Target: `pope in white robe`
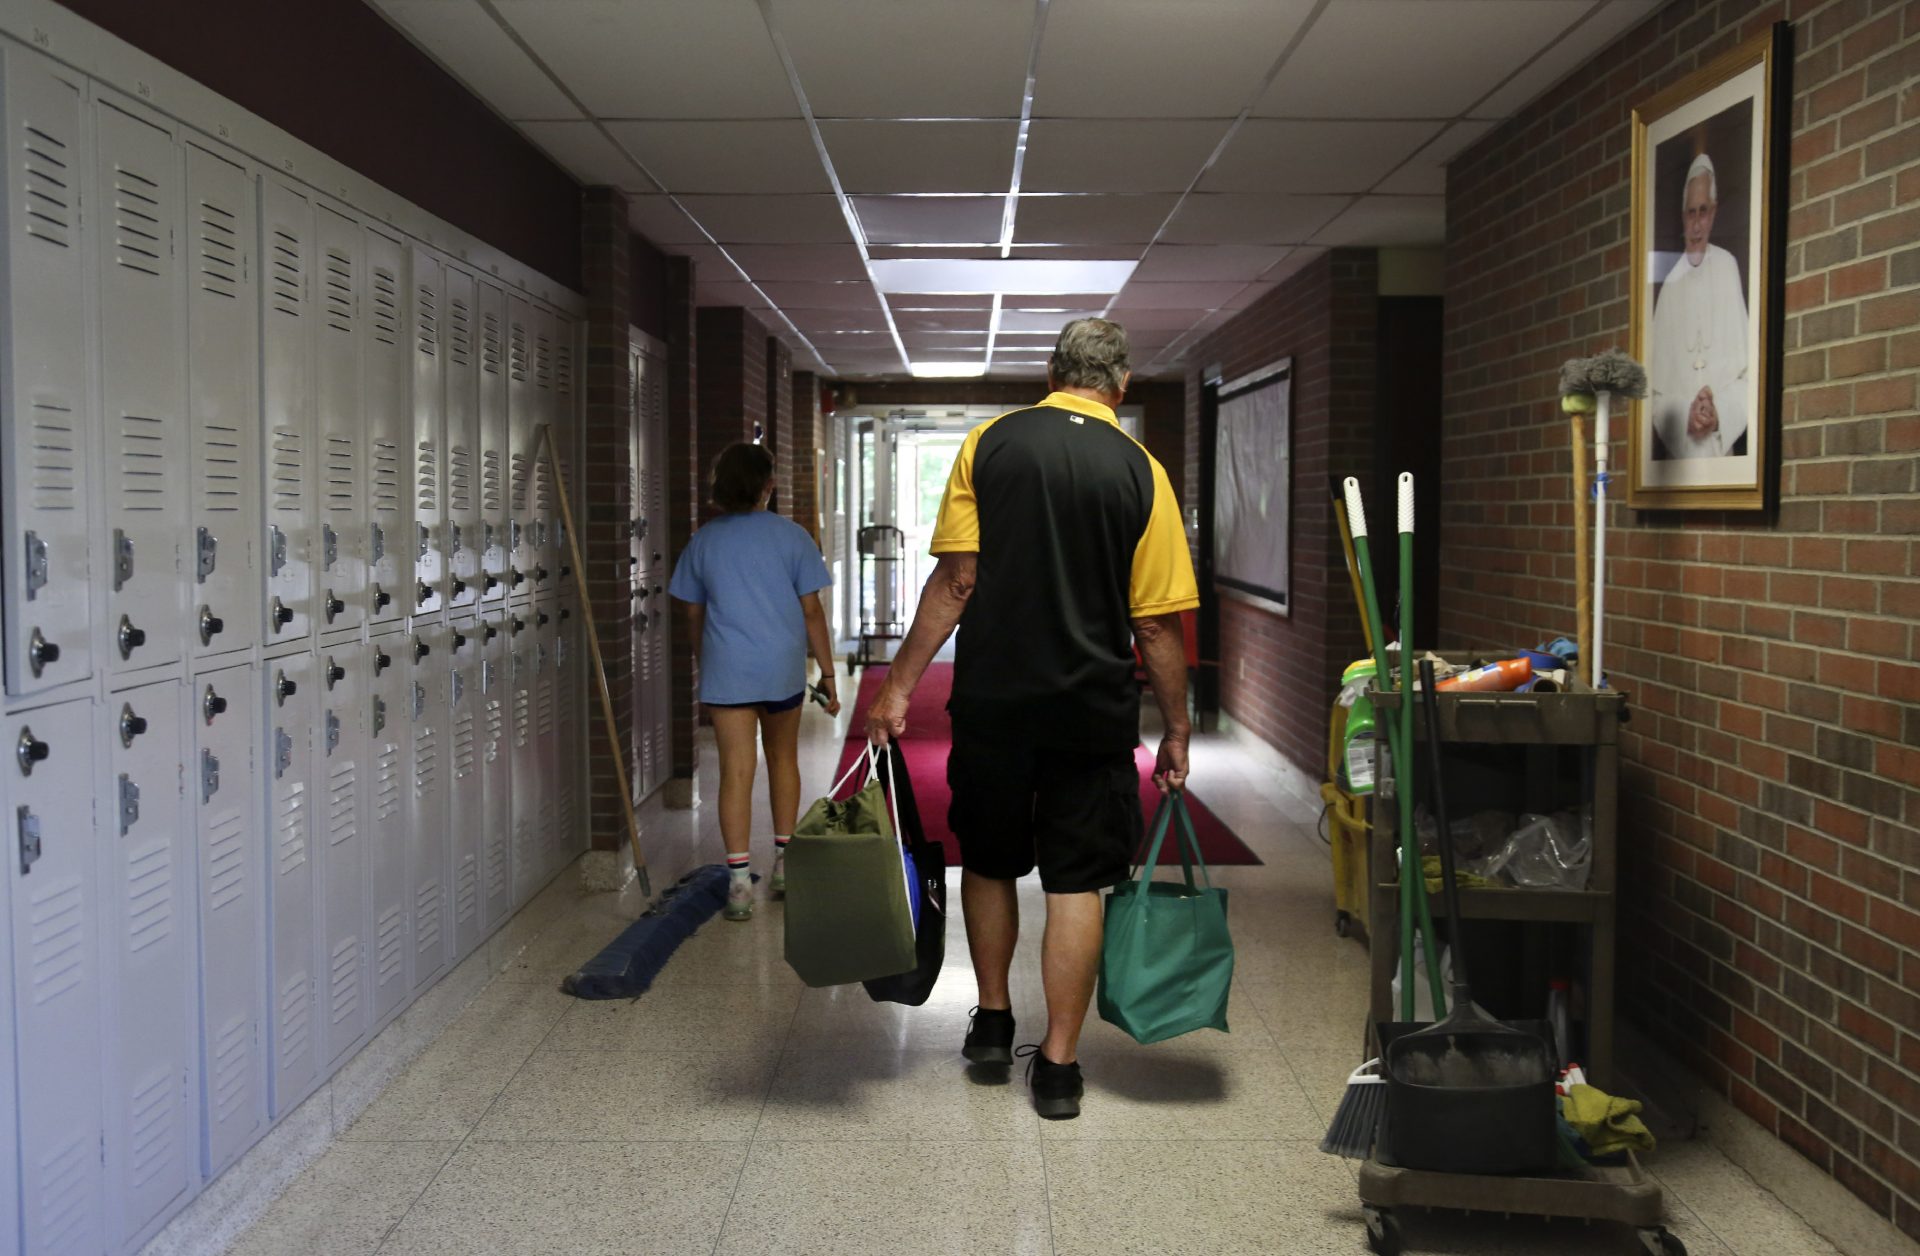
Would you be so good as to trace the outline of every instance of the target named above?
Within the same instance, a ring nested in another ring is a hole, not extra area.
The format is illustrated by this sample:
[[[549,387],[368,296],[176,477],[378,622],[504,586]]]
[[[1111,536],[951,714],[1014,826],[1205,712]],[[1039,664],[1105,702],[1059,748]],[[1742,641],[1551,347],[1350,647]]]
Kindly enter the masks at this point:
[[[1652,426],[1669,458],[1717,457],[1731,454],[1748,427],[1748,319],[1738,267],[1731,253],[1709,242],[1718,197],[1712,161],[1703,154],[1693,161],[1682,189],[1686,250],[1667,275],[1656,299],[1649,346]]]

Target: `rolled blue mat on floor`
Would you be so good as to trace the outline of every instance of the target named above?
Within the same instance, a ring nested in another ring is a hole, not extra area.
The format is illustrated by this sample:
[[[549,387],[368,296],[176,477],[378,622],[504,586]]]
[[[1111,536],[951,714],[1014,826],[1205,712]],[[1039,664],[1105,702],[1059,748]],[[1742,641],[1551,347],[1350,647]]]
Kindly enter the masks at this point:
[[[679,944],[726,905],[730,874],[723,865],[708,865],[695,869],[663,893],[660,900],[590,961],[562,981],[562,991],[586,1000],[634,998],[644,994]]]

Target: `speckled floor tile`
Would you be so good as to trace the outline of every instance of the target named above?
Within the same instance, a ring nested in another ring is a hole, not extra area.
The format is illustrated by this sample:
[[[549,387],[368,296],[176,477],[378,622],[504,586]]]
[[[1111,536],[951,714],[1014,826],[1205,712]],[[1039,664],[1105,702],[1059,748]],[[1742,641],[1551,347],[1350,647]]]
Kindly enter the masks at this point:
[[[958,1055],[979,993],[972,969],[960,964],[947,965],[926,1004],[916,1007],[873,1001],[860,985],[808,989],[803,993],[788,1045],[795,1049],[895,1050],[907,1048],[946,1052]],[[1014,994],[1014,1010],[1021,1030],[1031,1025],[1036,1036],[1044,1024],[1044,1007],[1036,980],[1016,968],[1011,981]]]
[[[780,1062],[756,1137],[763,1139],[870,1140],[904,1141],[1032,1139],[1039,1123],[1019,1086],[1010,1084],[983,1085],[969,1079],[965,1064],[956,1051],[789,1051]]]
[[[1087,1091],[1079,1119],[1042,1122],[1042,1137],[1049,1140],[1122,1139],[1319,1139],[1325,1128],[1285,1059],[1277,1051],[1156,1053],[1134,1050],[1080,1054]]]
[[[359,1116],[340,1136],[344,1140],[366,1142],[410,1141],[465,1138],[527,1060],[530,1051],[512,1048],[501,1049],[481,1041],[440,1039],[414,1060]]]
[[[574,1001],[541,1046],[541,1051],[591,1051],[708,1050],[777,1051],[786,1041],[800,996],[800,986],[769,987],[744,982],[712,985],[657,985],[636,1000]]]
[[[1671,1198],[1682,1199],[1698,1221],[1743,1256],[1836,1256],[1837,1249],[1812,1231],[1801,1218],[1708,1143],[1665,1144],[1651,1159],[1650,1169],[1668,1190]]]
[[[761,1140],[754,1144],[716,1251],[721,1256],[892,1256],[907,1252],[932,1256],[1040,1256],[1051,1251],[1051,1240],[1041,1151],[1037,1142],[934,1143],[908,1149],[865,1143]]]
[[[530,1053],[577,1001],[551,986],[495,981],[482,990],[441,1034],[436,1042],[448,1041],[482,1043],[504,1052]]]
[[[229,1251],[235,1256],[355,1256],[376,1251],[391,1227],[402,1217],[455,1150],[456,1141],[372,1145],[337,1144],[311,1165]]]
[[[676,1140],[743,1141],[751,1137],[758,1122],[776,1057],[768,1054],[711,1051],[626,1053],[601,1051],[540,1053],[529,1059],[475,1129],[474,1138],[509,1140],[623,1140],[671,1138]]]
[[[712,1249],[747,1150],[743,1145],[714,1143],[505,1143],[474,1140],[462,1147],[381,1247],[382,1256],[526,1256],[537,1252],[578,1256],[703,1256]]]

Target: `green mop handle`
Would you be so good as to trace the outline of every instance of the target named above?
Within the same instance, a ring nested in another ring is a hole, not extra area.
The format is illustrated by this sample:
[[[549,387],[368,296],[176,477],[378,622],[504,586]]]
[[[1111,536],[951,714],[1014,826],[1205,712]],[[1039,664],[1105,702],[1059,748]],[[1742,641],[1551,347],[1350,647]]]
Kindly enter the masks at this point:
[[[1437,957],[1437,946],[1425,881],[1424,864],[1414,818],[1415,791],[1413,757],[1414,722],[1413,675],[1413,586],[1414,480],[1412,474],[1403,472],[1398,479],[1400,634],[1399,638],[1400,742],[1407,758],[1397,768],[1396,787],[1405,852],[1402,859],[1411,859],[1414,872],[1413,898],[1420,926],[1435,1017],[1441,1019],[1446,1014],[1445,983]],[[1403,981],[1403,1004],[1411,1006],[1410,984]],[[1440,834],[1439,841],[1449,841],[1449,834]]]
[[[1364,506],[1357,477],[1348,477],[1342,482],[1348,519],[1361,581],[1366,614],[1371,631],[1376,668],[1374,686],[1379,692],[1387,689],[1391,675],[1385,655],[1385,640],[1373,572]],[[1414,1020],[1413,996],[1414,981],[1411,939],[1413,932],[1413,899],[1406,866],[1406,846],[1403,829],[1401,836],[1400,913],[1402,1020]],[[1396,777],[1405,771],[1406,757],[1402,752],[1400,722],[1389,718],[1384,725]],[[1401,791],[1396,778],[1396,793]]]

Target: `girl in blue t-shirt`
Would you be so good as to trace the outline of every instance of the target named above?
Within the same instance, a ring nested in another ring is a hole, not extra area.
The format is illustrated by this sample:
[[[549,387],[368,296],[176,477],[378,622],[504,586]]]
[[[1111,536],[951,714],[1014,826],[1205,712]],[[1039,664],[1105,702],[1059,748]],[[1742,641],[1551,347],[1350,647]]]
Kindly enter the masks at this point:
[[[688,603],[699,668],[701,701],[707,705],[716,735],[720,764],[720,822],[731,878],[725,918],[746,921],[754,910],[748,857],[757,732],[767,760],[775,851],[770,890],[784,893],[784,850],[797,820],[800,788],[796,737],[806,686],[807,654],[819,664],[828,714],[839,713],[831,637],[818,593],[831,582],[817,544],[800,526],[766,509],[772,490],[774,458],[764,446],[741,443],[727,447],[713,463],[712,501],[724,513],[698,529],[677,562],[669,590],[673,597]]]

